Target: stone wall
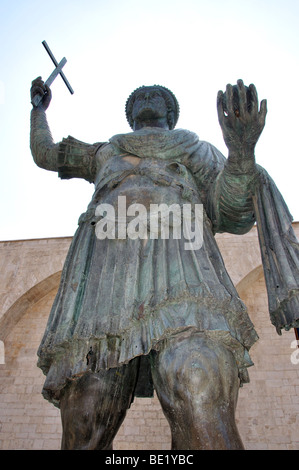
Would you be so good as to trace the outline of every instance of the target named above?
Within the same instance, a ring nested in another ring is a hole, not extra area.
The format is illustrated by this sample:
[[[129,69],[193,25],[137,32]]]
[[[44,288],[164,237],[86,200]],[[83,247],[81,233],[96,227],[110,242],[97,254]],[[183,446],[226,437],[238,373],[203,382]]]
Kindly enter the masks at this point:
[[[58,286],[61,271],[71,238],[49,239],[0,242],[0,339],[3,343],[5,356],[0,363],[0,449],[60,449],[61,426],[59,410],[42,398],[41,391],[44,377],[36,365],[36,354]],[[294,347],[295,335],[293,329],[279,337],[270,322],[267,307],[267,299],[259,252],[256,229],[243,236],[224,235],[216,236],[227,267],[240,296],[245,302],[260,338],[251,350],[251,356],[255,365],[249,369],[251,382],[240,389],[237,411],[237,422],[246,449],[299,449],[298,425],[299,421],[299,364],[292,364],[291,355],[297,351]],[[144,449],[157,450],[170,449],[170,430],[157,398],[136,398],[114,442],[114,449]],[[293,225],[298,237],[299,224]]]

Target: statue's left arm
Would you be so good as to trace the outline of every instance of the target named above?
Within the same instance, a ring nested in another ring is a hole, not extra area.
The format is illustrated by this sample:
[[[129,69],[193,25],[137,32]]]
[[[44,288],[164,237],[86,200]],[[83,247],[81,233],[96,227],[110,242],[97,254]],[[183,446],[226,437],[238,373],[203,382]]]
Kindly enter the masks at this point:
[[[254,149],[260,135],[264,127],[267,110],[266,101],[262,101],[259,109],[257,94],[253,84],[246,90],[242,82],[238,80],[238,86],[234,88],[228,85],[226,91],[226,97],[222,92],[218,92],[218,110],[219,120],[223,133],[224,139],[229,151],[228,159],[218,174],[213,189],[213,193],[210,197],[216,221],[216,231],[226,231],[234,233],[245,233],[256,220],[266,285],[267,287],[269,309],[271,321],[280,335],[282,329],[288,329],[299,326],[299,245],[292,226],[292,219],[284,200],[272,179],[264,169],[255,164]]]
[[[218,175],[213,188],[213,208],[214,226],[218,232],[227,232],[240,234],[245,233],[251,228],[255,221],[253,199],[253,189],[258,178],[258,168],[255,162],[255,146],[264,128],[267,109],[265,100],[261,101],[260,110],[256,90],[253,84],[246,88],[240,79],[236,87],[227,85],[225,94],[220,90],[217,97],[217,105],[219,122],[223,133],[224,140],[228,148],[228,157],[222,170]]]

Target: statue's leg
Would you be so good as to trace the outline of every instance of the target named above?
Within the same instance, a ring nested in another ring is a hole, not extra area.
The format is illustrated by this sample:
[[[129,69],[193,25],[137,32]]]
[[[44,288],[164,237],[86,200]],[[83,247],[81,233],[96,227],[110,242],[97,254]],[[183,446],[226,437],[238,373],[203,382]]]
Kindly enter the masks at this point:
[[[179,334],[163,342],[158,352],[152,353],[152,374],[155,388],[165,415],[170,425],[172,436],[172,449],[181,450],[212,449],[243,449],[243,445],[235,423],[235,410],[239,386],[238,371],[234,355],[220,342],[209,339],[202,333],[194,333],[188,337],[184,334]]]
[[[127,365],[118,368],[96,373],[86,373],[80,378],[72,382],[65,388],[60,401],[60,405],[63,433],[61,447],[64,450],[105,450],[112,449],[113,440],[123,421],[132,401],[138,370],[138,358],[133,360]]]

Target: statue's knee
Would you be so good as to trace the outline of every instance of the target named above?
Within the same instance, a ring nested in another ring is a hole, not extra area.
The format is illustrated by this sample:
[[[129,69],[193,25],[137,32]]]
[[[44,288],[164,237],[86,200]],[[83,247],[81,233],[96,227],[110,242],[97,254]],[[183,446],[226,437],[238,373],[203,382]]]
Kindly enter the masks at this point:
[[[198,404],[206,402],[214,402],[218,400],[221,395],[221,388],[222,383],[221,378],[221,371],[219,370],[217,358],[210,355],[208,357],[203,353],[197,352],[192,354],[183,361],[181,367],[177,372],[177,385],[176,389],[178,395],[182,400],[187,401],[191,399],[196,401]]]
[[[163,383],[167,388],[174,401],[178,400],[186,403],[190,402],[190,398],[200,404],[230,400],[232,388],[236,386],[237,372],[237,368],[232,354],[221,344],[210,340],[203,335],[193,335],[185,340],[174,343],[164,350],[160,356],[158,361],[159,373]]]

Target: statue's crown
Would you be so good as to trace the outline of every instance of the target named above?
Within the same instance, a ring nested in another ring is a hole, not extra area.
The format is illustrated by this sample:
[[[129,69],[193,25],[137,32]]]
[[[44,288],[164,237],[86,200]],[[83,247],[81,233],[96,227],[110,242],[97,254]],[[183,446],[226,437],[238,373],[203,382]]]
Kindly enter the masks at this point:
[[[172,129],[174,128],[178,120],[179,116],[179,105],[177,100],[174,94],[167,88],[163,86],[159,85],[146,86],[142,85],[144,86],[139,87],[132,92],[127,100],[125,109],[127,120],[131,128],[133,129],[133,125],[132,112],[133,105],[136,94],[142,90],[151,89],[159,89],[166,103],[168,110],[168,120],[169,128]]]

